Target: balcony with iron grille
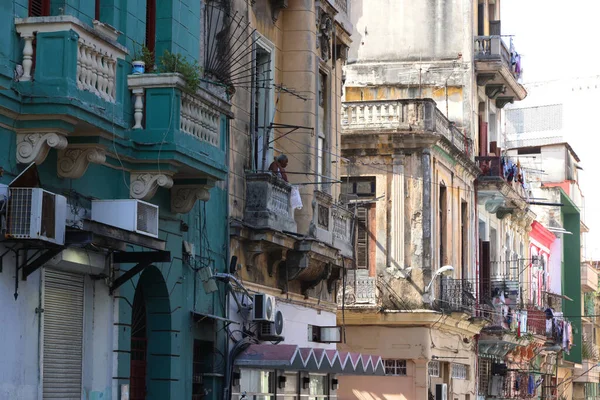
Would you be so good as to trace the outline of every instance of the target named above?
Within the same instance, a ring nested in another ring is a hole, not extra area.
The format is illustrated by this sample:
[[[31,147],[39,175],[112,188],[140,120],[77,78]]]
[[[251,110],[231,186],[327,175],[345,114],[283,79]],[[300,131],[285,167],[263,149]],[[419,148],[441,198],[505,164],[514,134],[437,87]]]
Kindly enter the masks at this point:
[[[519,55],[513,46],[507,46],[500,35],[493,35],[491,36],[476,36],[474,39],[474,49],[475,69],[477,76],[477,82],[478,86],[484,86],[486,94],[489,98],[495,100],[497,108],[503,108],[506,104],[525,99],[527,94],[526,90],[519,82],[521,71],[521,63]]]
[[[475,294],[473,284],[471,281],[464,279],[455,279],[443,277],[438,287],[438,294],[434,303],[434,308],[443,312],[459,312],[473,315],[475,310]]]
[[[468,163],[472,163],[474,154],[473,143],[453,122],[449,121],[437,107],[435,101],[428,99],[404,99],[400,100],[380,100],[349,102],[344,102],[342,106],[342,130],[346,149],[363,149],[364,151],[375,150],[383,145],[382,151],[387,151],[391,152],[402,149],[427,147],[437,144],[443,146],[447,151]],[[383,134],[390,139],[383,141],[376,140]]]
[[[523,178],[524,175],[519,166],[506,157],[491,156],[474,157],[481,172],[476,181],[476,187],[478,195],[478,201],[480,206],[484,206],[486,211],[497,214],[499,218],[503,218],[506,214],[512,214],[516,212],[523,216],[528,215],[532,223],[534,216],[528,209],[528,195],[525,188],[526,184]]]

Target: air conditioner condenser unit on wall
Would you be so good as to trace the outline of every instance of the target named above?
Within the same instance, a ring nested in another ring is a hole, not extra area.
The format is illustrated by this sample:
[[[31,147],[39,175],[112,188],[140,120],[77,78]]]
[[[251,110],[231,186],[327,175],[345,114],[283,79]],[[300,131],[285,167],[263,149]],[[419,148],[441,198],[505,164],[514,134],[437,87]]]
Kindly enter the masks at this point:
[[[125,199],[121,200],[93,200],[92,205],[91,220],[125,230],[156,238],[158,237],[159,215],[159,207],[149,203],[133,199]]]
[[[64,246],[67,208],[66,198],[40,188],[19,188],[8,188],[8,199],[6,209],[6,237],[11,239],[30,240],[39,240]]]

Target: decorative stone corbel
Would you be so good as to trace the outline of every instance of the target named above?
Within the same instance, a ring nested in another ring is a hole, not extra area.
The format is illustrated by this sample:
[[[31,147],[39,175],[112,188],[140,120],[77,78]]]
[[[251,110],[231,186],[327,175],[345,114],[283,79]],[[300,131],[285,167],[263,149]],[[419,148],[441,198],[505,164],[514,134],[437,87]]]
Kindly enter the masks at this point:
[[[157,172],[142,172],[140,173],[131,173],[130,178],[130,196],[135,199],[149,200],[153,197],[159,187],[163,187],[168,189],[173,186],[173,181],[172,177],[166,174]]]
[[[84,175],[90,163],[103,164],[106,160],[106,153],[104,149],[98,146],[76,146],[72,145],[65,149],[59,151],[57,165],[57,173],[59,177],[63,178],[78,179]]]
[[[66,136],[60,133],[54,132],[49,133],[17,133],[17,162],[24,164],[30,164],[33,162],[38,165],[42,163],[46,158],[50,149],[54,148],[59,150],[67,148],[68,142]]]
[[[279,15],[282,9],[284,9],[288,7],[288,0],[271,0],[272,17],[273,23],[276,23],[279,17]]]
[[[210,190],[214,185],[213,181],[206,184],[186,185],[175,185],[171,190],[171,211],[175,213],[185,214],[191,211],[197,201],[208,201],[210,198]]]

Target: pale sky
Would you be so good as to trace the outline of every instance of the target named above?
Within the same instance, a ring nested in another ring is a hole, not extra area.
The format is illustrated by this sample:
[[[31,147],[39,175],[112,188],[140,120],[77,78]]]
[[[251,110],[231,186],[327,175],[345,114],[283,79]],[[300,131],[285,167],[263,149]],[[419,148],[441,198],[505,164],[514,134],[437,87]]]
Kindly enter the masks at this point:
[[[556,89],[543,96],[536,96],[532,87],[529,98],[522,102],[522,106],[564,103],[565,110],[563,135],[573,148],[581,160],[580,183],[585,199],[584,215],[586,223],[590,229],[586,242],[587,258],[600,259],[600,191],[597,178],[600,166],[600,123],[594,119],[599,115],[600,83],[600,46],[598,39],[600,4],[599,0],[572,0],[567,2],[555,0],[502,0],[501,19],[502,35],[513,35],[514,45],[522,57],[523,81],[525,85],[532,82],[554,81]],[[577,78],[590,78],[598,75],[598,79],[588,79],[582,86],[582,80]],[[509,43],[510,37],[504,40]]]

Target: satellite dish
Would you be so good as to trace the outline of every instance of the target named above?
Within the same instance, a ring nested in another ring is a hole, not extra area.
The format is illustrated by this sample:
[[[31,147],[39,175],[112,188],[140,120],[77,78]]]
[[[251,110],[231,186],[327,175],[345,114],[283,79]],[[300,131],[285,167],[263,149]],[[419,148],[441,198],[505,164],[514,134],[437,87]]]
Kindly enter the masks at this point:
[[[275,318],[274,323],[275,333],[277,336],[281,336],[283,331],[283,327],[284,321],[282,312],[278,310],[275,314]]]

